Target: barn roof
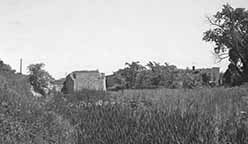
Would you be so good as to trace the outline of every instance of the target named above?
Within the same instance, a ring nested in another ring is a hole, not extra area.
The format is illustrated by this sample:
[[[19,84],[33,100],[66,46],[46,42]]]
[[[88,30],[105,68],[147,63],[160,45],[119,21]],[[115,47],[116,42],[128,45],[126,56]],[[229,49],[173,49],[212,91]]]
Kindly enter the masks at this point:
[[[99,71],[97,70],[92,70],[86,71],[88,70],[84,70],[80,71],[75,71],[71,73],[99,73]]]

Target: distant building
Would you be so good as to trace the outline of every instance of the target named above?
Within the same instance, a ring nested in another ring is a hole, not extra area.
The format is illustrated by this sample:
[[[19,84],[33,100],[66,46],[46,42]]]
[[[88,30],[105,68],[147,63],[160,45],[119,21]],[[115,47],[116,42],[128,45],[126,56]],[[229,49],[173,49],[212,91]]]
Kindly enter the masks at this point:
[[[214,68],[203,69],[199,69],[201,73],[206,73],[210,78],[210,82],[215,83],[217,85],[218,85],[222,82],[219,81],[221,81],[220,72],[220,68],[218,67],[212,67]]]
[[[176,69],[178,70],[174,72],[175,76],[175,80],[173,82],[175,86],[175,87],[179,88],[183,87],[183,86],[185,82],[193,86],[194,87],[213,86],[220,86],[222,83],[222,78],[219,67],[205,68],[197,68],[194,66],[193,65],[192,69],[186,68],[188,69]]]
[[[207,76],[209,78],[208,82],[209,80],[209,83],[216,85],[216,86],[221,84],[220,68],[218,67],[214,67],[212,68],[206,68],[198,69],[192,68],[192,71],[196,74],[198,74],[200,78],[200,80],[201,84],[204,80],[203,79],[203,75]]]
[[[69,93],[82,90],[84,89],[97,90],[106,91],[106,82],[104,73],[100,73],[97,69],[96,71],[75,71],[69,74],[66,78],[63,85],[62,91],[65,93]]]

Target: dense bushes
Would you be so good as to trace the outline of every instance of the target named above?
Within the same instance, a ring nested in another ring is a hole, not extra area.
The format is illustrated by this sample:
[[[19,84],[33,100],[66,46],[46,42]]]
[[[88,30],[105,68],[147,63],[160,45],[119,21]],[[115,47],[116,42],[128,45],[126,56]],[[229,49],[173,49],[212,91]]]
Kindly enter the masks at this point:
[[[107,88],[108,90],[131,89],[144,89],[165,88],[169,88],[173,89],[178,88],[185,88],[206,87],[210,87],[211,85],[210,76],[208,76],[205,71],[205,73],[198,70],[183,69],[179,69],[175,66],[174,65],[170,65],[167,63],[162,64],[154,62],[150,62],[145,66],[142,65],[138,62],[134,62],[130,63],[126,63],[126,67],[115,72],[111,75],[106,77],[107,84]],[[213,84],[218,84],[214,82],[213,82]]]
[[[7,88],[0,88],[0,143],[7,144],[17,144],[40,143],[59,143],[64,144],[62,143],[68,144],[72,143],[74,139],[72,136],[73,131],[72,128],[68,122],[52,111],[45,110],[45,101],[42,99],[37,99],[23,95],[20,95],[10,88],[6,87]]]
[[[37,92],[43,95],[47,95],[49,91],[49,86],[51,82],[52,81],[54,80],[50,74],[42,68],[45,66],[43,63],[39,63],[37,64],[32,64],[28,66],[29,74],[30,74],[29,77],[30,84],[31,84],[35,92]]]
[[[10,65],[6,64],[0,59],[0,71],[10,72],[11,73],[15,73],[15,70],[12,69]]]

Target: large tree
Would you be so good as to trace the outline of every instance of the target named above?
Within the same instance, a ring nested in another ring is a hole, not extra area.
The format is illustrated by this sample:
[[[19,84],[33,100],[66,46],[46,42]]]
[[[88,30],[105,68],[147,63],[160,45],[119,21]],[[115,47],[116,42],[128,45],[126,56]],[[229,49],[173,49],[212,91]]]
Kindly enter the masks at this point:
[[[236,80],[235,84],[236,83],[248,81],[248,11],[244,8],[232,8],[229,4],[225,4],[220,12],[219,10],[215,15],[211,16],[213,17],[208,17],[208,21],[212,26],[212,28],[204,33],[203,41],[212,42],[215,44],[214,51],[220,60],[227,58],[229,58],[230,63],[225,75],[227,77],[229,77],[225,79],[231,79]]]

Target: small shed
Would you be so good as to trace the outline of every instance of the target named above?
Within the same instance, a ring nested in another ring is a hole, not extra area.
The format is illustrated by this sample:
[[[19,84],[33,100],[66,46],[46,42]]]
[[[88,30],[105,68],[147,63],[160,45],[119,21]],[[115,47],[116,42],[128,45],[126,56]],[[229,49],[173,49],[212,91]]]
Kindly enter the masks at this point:
[[[62,92],[67,93],[75,92],[76,91],[80,91],[84,89],[94,90],[105,91],[106,91],[106,83],[105,74],[103,73],[101,73],[97,70],[93,71],[75,71],[71,73],[68,75],[67,76],[63,85]]]

